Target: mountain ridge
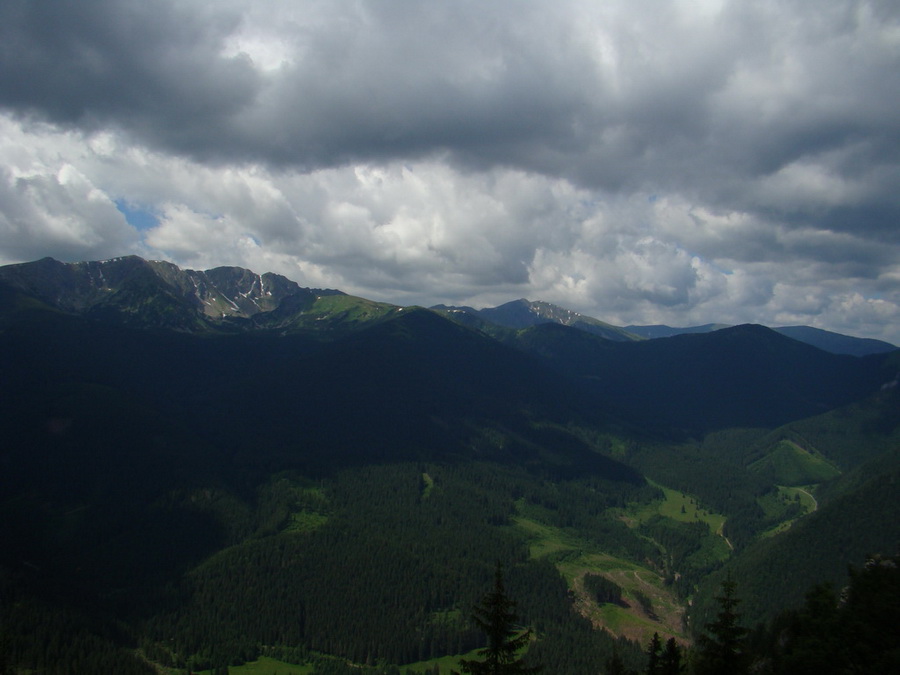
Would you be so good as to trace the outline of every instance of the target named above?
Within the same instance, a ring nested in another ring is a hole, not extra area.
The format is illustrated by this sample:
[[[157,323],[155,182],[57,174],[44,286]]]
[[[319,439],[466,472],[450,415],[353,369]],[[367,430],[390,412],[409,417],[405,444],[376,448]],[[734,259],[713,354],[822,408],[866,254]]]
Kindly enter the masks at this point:
[[[514,329],[523,329],[545,323],[555,323],[576,328],[613,341],[628,341],[638,339],[635,335],[629,334],[626,330],[579,313],[547,302],[518,299],[493,308],[481,309],[478,314],[489,321]]]
[[[329,343],[362,330],[367,334],[358,344],[365,352],[379,333],[372,329],[386,323],[393,332],[403,326],[437,336],[430,359],[447,358],[468,342],[459,336],[483,336],[483,350],[498,342],[534,359],[532,367],[548,368],[570,381],[570,400],[625,425],[667,435],[694,435],[734,426],[776,426],[847,404],[876,391],[896,374],[882,372],[881,355],[860,357],[831,353],[763,326],[751,324],[643,340],[598,321],[591,323],[582,315],[545,303],[520,300],[502,305],[494,313],[463,308],[424,309],[379,303],[333,291],[306,289],[279,275],[258,275],[242,268],[223,267],[203,272],[184,271],[172,264],[129,257],[94,263],[60,263],[51,259],[0,268],[0,281],[37,302],[93,320],[109,321],[135,327],[199,334],[253,334],[299,335]],[[410,342],[411,352],[394,357],[400,368],[420,346]],[[451,324],[461,331],[454,343],[442,337]],[[389,351],[370,353],[371,364],[383,360]],[[381,370],[377,380],[389,383],[395,375]],[[448,373],[440,375],[454,391],[458,388]],[[374,371],[369,364],[358,362],[359,372]],[[428,370],[431,364],[424,356],[419,367]],[[336,373],[345,369],[340,362],[333,363]],[[472,391],[490,390],[487,382]],[[511,371],[502,377],[510,381],[516,380]],[[432,398],[425,388],[421,400]],[[462,362],[455,372],[466,372]]]
[[[814,415],[878,391],[893,375],[893,370],[883,370],[884,358],[878,355],[863,358],[833,354],[790,338],[764,326],[747,324],[708,333],[685,334],[663,339],[628,342],[613,342],[557,324],[540,324],[518,334],[516,342],[523,350],[539,355],[562,372],[591,388],[611,408],[628,419],[646,419],[646,423],[694,434],[732,426],[766,426],[783,424],[792,419]]]
[[[261,274],[237,266],[222,266],[203,271],[184,269],[165,261],[152,261],[133,255],[102,260],[67,263],[46,257],[36,261],[0,266],[0,282],[14,289],[59,310],[90,315],[98,318],[193,332],[246,330],[319,331],[325,326],[341,325],[349,331],[371,320],[379,320],[396,312],[401,306],[349,296],[339,290],[305,288],[284,276],[269,272]],[[618,327],[595,318],[543,301],[531,301],[523,298],[485,309],[439,305],[430,308],[458,323],[509,339],[509,333],[549,323],[568,326],[617,342],[666,338],[688,333],[709,333],[729,326],[721,324],[676,328],[664,325]],[[805,326],[786,326],[773,329],[791,338],[836,354],[862,356],[889,352],[898,347],[883,341],[849,336]],[[338,310],[333,307],[338,301],[320,302],[331,295],[348,298]],[[343,313],[337,320],[332,314]]]
[[[775,326],[773,330],[796,340],[810,344],[830,353],[858,356],[884,353],[896,350],[897,346],[881,340],[855,337],[808,326]],[[684,334],[706,333],[731,327],[727,324],[711,323],[697,326],[673,327],[661,324],[655,325],[628,325],[624,329],[636,335],[649,339],[664,338]]]
[[[258,274],[240,267],[226,266],[203,271],[185,270],[167,261],[149,261],[137,256],[126,256],[102,261],[63,263],[50,258],[0,267],[0,283],[56,309],[99,319],[192,332],[209,332],[261,329],[288,329],[302,323],[297,317],[310,311],[320,299],[347,295],[337,290],[304,288],[284,276],[272,273]],[[380,303],[370,303],[382,307],[382,314],[391,306]]]

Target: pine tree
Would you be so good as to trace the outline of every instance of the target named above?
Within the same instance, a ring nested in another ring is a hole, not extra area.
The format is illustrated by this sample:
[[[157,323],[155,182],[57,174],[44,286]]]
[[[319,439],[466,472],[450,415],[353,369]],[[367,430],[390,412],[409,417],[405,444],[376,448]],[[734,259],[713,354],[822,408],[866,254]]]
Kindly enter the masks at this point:
[[[680,648],[674,638],[669,638],[665,645],[665,649],[660,659],[660,668],[658,672],[662,675],[679,675],[683,672],[682,657]]]
[[[833,588],[826,584],[813,587],[807,594],[803,608],[782,613],[773,626],[769,651],[773,657],[773,672],[797,675],[854,672],[879,673],[900,672],[900,557],[869,556],[863,569],[850,568],[850,582],[838,598]]]
[[[654,632],[653,636],[647,650],[648,663],[646,671],[647,675],[660,675],[661,671],[661,657],[662,645],[658,633]]]
[[[779,615],[771,630],[777,637],[772,640],[773,646],[769,650],[774,661],[773,671],[777,673],[822,674],[842,672],[847,664],[842,637],[844,632],[839,623],[838,601],[833,588],[829,583],[812,587],[807,593],[805,606],[798,610],[788,610]]]
[[[736,598],[736,584],[729,575],[722,584],[722,595],[715,597],[720,607],[715,621],[706,625],[707,635],[701,635],[698,641],[698,657],[695,669],[698,675],[739,675],[747,670],[747,655],[744,642],[748,631],[739,624],[740,615],[736,610],[740,600]]]
[[[474,675],[496,675],[537,673],[541,668],[526,666],[516,654],[530,642],[532,634],[531,629],[523,630],[516,624],[518,617],[514,614],[515,603],[507,596],[503,582],[502,567],[498,561],[495,574],[494,588],[488,592],[474,610],[472,619],[487,636],[487,646],[477,653],[484,659],[480,661],[462,659],[460,663],[462,672]]]
[[[664,648],[658,633],[654,633],[646,653],[648,659],[646,671],[647,675],[681,675],[683,669],[680,649],[674,638],[669,638]]]

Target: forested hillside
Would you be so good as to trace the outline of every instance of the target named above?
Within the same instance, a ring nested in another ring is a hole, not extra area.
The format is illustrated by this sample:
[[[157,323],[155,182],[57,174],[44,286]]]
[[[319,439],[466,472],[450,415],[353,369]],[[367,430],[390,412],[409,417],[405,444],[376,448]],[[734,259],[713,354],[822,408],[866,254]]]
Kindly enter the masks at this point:
[[[387,306],[334,292],[318,293],[233,270],[194,278],[214,304],[245,292],[259,304],[221,318],[197,309],[195,287],[170,268],[162,278],[132,259],[112,306],[94,268],[87,299],[53,303],[52,277],[26,287],[0,284],[0,540],[0,666],[15,673],[233,671],[261,658],[283,673],[447,673],[486,642],[469,615],[491,585],[499,561],[522,628],[532,631],[524,662],[571,675],[645,669],[647,646],[654,634],[691,656],[690,647],[715,613],[717,588],[732,574],[748,625],[773,620],[782,609],[799,605],[814,582],[843,583],[848,564],[862,565],[868,553],[890,553],[900,537],[897,493],[900,428],[896,355],[857,357],[832,355],[755,325],[657,340],[616,342],[558,323],[492,331],[462,325],[430,310]],[[268,307],[255,293],[277,282],[286,294]]]

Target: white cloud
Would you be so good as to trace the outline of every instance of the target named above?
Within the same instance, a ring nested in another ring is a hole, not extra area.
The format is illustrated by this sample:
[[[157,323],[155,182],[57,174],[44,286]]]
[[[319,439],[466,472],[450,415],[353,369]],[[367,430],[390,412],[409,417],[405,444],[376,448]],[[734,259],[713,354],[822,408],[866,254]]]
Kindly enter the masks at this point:
[[[0,252],[0,261],[17,262],[53,254],[75,259],[87,259],[114,255],[133,245],[138,238],[108,195],[80,170],[78,165],[82,148],[72,134],[56,134],[42,127],[27,131],[7,119],[0,119]]]
[[[70,5],[62,12],[45,0],[12,0],[0,10],[0,49],[29,50],[28,62],[0,58],[0,134],[0,260],[9,262],[51,255],[70,260],[137,253],[199,268],[229,264],[282,273],[305,285],[335,287],[369,297],[399,302],[494,304],[518,297],[549,300],[615,323],[800,322],[900,341],[895,315],[900,303],[900,117],[900,12],[893,3],[846,0],[680,1],[449,2],[361,4],[349,1],[163,2],[152,11],[115,0]],[[151,209],[159,225],[136,232],[114,206],[118,202]]]

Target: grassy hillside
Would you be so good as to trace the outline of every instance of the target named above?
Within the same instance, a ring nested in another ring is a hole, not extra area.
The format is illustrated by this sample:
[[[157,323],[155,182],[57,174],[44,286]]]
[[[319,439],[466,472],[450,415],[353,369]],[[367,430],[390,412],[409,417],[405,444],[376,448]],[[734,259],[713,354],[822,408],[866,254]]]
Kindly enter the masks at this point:
[[[283,332],[302,332],[331,337],[355,331],[393,316],[402,311],[403,308],[340,293],[317,295],[309,303],[303,298],[290,298],[270,314],[255,315],[254,324],[266,328],[276,329]]]
[[[840,471],[825,459],[804,449],[794,442],[787,440],[782,440],[766,454],[766,456],[749,465],[749,470],[762,476],[776,484],[788,486],[797,486],[821,483],[834,478],[840,475]]]

